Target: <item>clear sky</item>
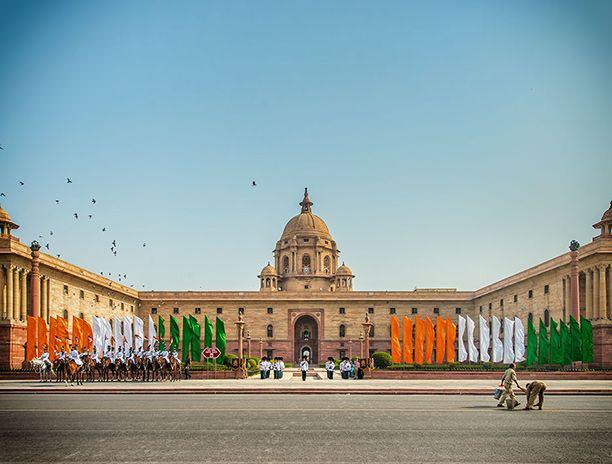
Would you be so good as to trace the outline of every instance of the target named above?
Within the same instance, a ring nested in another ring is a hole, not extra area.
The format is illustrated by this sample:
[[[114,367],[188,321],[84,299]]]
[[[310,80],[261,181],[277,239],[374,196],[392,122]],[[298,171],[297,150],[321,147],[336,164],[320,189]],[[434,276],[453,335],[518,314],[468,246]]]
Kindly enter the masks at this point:
[[[1,204],[21,226],[18,234],[24,243],[37,238],[55,255],[98,273],[127,274],[129,284],[141,289],[257,290],[257,275],[268,260],[286,222],[298,212],[304,186],[308,186],[316,213],[326,221],[346,261],[356,275],[356,290],[402,290],[436,286],[475,289],[565,252],[571,238],[587,243],[597,232],[592,228],[612,198],[612,2],[568,1],[301,2],[0,1],[0,145]],[[117,257],[109,250],[116,240]]]

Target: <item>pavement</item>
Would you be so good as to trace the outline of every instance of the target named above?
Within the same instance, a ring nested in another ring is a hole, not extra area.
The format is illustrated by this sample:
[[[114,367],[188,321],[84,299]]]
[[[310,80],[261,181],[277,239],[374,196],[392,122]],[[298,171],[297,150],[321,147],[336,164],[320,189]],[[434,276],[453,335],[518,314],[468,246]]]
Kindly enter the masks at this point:
[[[117,382],[100,382],[86,383],[81,386],[66,386],[62,383],[51,382],[47,383],[31,380],[0,380],[0,394],[23,393],[137,393],[148,392],[178,394],[260,394],[264,393],[277,394],[327,394],[332,393],[347,394],[383,394],[396,395],[400,394],[469,395],[492,395],[499,381],[484,379],[447,379],[389,380],[377,379],[355,380],[342,380],[339,375],[335,375],[333,380],[327,380],[324,370],[314,370],[304,382],[297,372],[287,371],[283,379],[277,380],[272,379],[261,380],[257,375],[245,380],[224,379],[216,380],[182,380],[178,382],[141,382],[137,381]],[[547,395],[612,395],[612,380],[567,380],[552,379],[547,381]],[[521,385],[527,383],[519,379]]]
[[[215,463],[400,463],[612,463],[612,397],[591,396],[573,397],[559,396],[547,397],[542,411],[509,411],[496,407],[493,398],[478,396],[290,395],[162,395],[149,392],[132,395],[92,395],[0,394],[0,460],[4,462],[86,462]]]

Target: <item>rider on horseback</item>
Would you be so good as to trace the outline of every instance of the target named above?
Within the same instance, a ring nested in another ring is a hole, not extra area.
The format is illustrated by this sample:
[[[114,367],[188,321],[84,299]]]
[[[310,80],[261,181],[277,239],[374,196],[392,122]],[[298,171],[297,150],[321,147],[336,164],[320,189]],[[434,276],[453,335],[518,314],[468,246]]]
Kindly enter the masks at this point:
[[[73,344],[72,349],[72,350],[69,357],[70,360],[74,361],[77,366],[81,366],[83,365],[83,361],[82,361],[76,346],[74,345]]]
[[[46,368],[52,370],[52,363],[51,363],[47,347],[46,343],[44,346],[43,344],[43,351],[39,359],[43,362],[45,363]]]

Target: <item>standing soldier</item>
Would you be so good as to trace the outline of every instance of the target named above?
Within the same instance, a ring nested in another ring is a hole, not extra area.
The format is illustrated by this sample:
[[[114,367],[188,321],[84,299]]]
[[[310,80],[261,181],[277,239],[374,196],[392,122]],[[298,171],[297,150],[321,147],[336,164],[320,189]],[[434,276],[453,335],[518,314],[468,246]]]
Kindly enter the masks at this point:
[[[539,401],[537,405],[539,410],[541,410],[544,402],[544,392],[548,386],[544,382],[536,380],[526,384],[526,390],[527,404],[524,409],[527,410],[532,410],[534,407],[534,403],[537,395]]]
[[[504,386],[504,390],[496,407],[503,407],[505,401],[508,397],[514,401],[514,408],[520,404],[516,399],[512,387],[514,382],[519,389],[524,390],[518,383],[516,373],[514,369],[516,364],[511,363],[508,368],[504,373],[503,377],[502,377],[500,386]]]
[[[335,362],[333,357],[328,357],[328,359],[326,363],[325,364],[325,368],[327,373],[327,377],[329,380],[333,380],[333,378],[335,367]]]
[[[306,381],[307,373],[307,372],[309,368],[308,360],[307,356],[304,356],[300,363],[300,368],[303,382],[304,381]]]

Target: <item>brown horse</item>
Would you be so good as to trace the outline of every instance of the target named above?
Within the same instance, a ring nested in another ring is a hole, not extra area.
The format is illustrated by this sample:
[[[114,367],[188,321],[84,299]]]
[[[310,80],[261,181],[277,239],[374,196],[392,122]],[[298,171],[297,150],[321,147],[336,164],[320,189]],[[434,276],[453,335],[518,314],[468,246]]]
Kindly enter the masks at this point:
[[[60,382],[65,380],[66,374],[66,361],[58,358],[53,361],[53,369],[56,373],[56,382]]]
[[[75,379],[78,385],[83,385],[83,371],[84,365],[79,365],[73,360],[67,360],[65,365],[66,371],[66,378],[65,380],[66,386],[69,378],[72,387],[74,384]]]
[[[112,380],[112,377],[114,377],[115,371],[115,365],[109,357],[103,357],[101,364],[102,364],[102,380],[107,381]]]

